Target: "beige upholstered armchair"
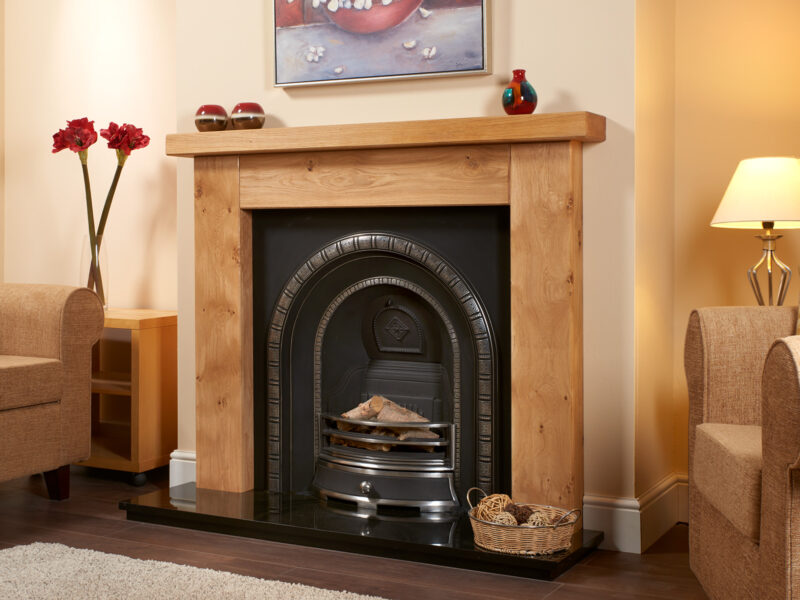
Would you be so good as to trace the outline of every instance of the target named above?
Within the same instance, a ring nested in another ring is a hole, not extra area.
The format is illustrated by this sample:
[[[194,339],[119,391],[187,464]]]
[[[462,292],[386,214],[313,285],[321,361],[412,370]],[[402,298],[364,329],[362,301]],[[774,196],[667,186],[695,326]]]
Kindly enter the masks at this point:
[[[90,455],[91,418],[91,353],[93,345],[101,335],[104,319],[103,309],[96,295],[88,289],[51,285],[0,284],[0,481],[44,471],[50,498],[61,499],[69,496],[69,465]]]
[[[798,307],[729,307],[700,309],[691,313],[685,344],[685,367],[689,392],[689,528],[691,568],[711,599],[763,598],[800,598],[800,336],[795,336]]]

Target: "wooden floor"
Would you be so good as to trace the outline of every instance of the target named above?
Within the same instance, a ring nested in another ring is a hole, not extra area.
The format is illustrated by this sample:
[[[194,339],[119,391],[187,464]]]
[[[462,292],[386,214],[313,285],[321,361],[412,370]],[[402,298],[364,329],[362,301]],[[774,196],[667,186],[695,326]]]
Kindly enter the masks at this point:
[[[0,549],[36,541],[53,542],[138,558],[168,561],[266,578],[375,595],[398,600],[473,600],[499,598],[564,600],[579,599],[690,599],[706,597],[688,566],[686,525],[677,525],[644,555],[596,551],[555,581],[550,582],[476,572],[283,544],[127,521],[117,502],[167,485],[166,469],[158,470],[146,485],[138,488],[129,485],[123,474],[72,467],[72,495],[67,501],[55,502],[47,499],[42,475],[0,483]]]

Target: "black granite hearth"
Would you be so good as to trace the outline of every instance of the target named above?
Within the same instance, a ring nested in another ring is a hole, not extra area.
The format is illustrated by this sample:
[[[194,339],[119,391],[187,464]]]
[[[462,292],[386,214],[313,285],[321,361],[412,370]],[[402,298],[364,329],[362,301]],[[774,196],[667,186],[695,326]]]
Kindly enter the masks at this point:
[[[310,495],[271,494],[264,491],[237,493],[198,489],[192,483],[157,491],[119,503],[129,520],[153,523],[321,548],[540,579],[554,579],[599,545],[603,538],[603,532],[585,530],[577,534],[570,549],[550,556],[524,557],[490,552],[475,547],[468,517],[464,511],[453,514],[438,514],[430,518],[404,512],[382,510],[378,513],[359,513],[349,504],[326,503]]]

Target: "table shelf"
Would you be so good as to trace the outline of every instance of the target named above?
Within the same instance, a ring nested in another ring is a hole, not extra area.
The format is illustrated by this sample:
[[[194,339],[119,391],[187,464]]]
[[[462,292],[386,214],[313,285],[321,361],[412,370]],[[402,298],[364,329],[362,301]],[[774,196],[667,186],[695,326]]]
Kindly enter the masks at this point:
[[[96,371],[92,373],[92,394],[99,394],[119,395],[130,396],[132,392],[132,388],[131,373]]]
[[[103,335],[93,351],[92,392],[92,446],[90,458],[77,464],[87,466],[117,470],[138,474],[169,463],[169,454],[177,447],[177,316],[175,312],[140,309],[108,309],[105,314],[105,326]]]

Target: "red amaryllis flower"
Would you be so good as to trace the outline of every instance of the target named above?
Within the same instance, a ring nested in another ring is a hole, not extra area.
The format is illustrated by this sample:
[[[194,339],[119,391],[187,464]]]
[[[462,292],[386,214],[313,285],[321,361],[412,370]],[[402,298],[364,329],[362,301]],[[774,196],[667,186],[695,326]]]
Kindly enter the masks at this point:
[[[108,147],[113,149],[120,150],[128,157],[133,150],[146,147],[150,140],[149,136],[144,135],[142,129],[138,128],[130,124],[124,124],[120,126],[111,121],[108,128],[100,130],[100,135],[108,141]]]
[[[52,152],[55,153],[67,148],[75,152],[85,151],[93,144],[97,141],[97,133],[94,128],[93,122],[84,117],[80,119],[75,119],[67,122],[67,128],[59,130],[57,133],[53,134],[53,148]]]

